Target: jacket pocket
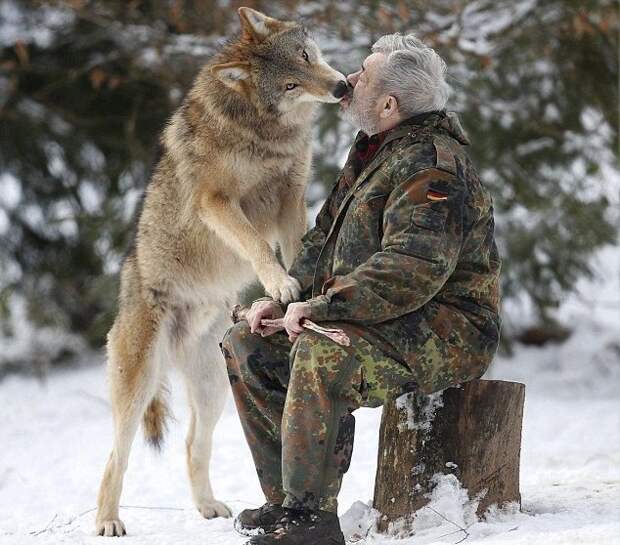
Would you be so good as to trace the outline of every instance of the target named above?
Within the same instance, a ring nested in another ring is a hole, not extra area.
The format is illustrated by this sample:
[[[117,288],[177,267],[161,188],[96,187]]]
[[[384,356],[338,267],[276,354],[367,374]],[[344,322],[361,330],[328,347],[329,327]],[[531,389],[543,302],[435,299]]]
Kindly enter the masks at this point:
[[[419,205],[414,207],[411,213],[409,224],[406,229],[407,238],[406,243],[406,250],[409,254],[433,263],[439,263],[445,256],[445,249],[446,241],[444,236],[447,217],[447,211],[439,210],[434,209],[427,205]]]
[[[414,207],[411,218],[412,223],[419,227],[435,231],[442,231],[444,228],[446,220],[446,215],[442,212],[422,205]]]

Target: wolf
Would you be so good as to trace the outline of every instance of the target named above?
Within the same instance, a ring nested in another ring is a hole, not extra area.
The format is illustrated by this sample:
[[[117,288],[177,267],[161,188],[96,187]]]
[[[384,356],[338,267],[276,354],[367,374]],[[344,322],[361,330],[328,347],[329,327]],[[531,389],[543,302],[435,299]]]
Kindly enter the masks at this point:
[[[317,45],[300,23],[275,19],[245,6],[238,9],[242,33],[223,47],[200,71],[191,89],[162,132],[163,153],[146,190],[135,241],[122,266],[118,314],[107,338],[107,368],[114,424],[114,440],[99,490],[95,532],[104,536],[123,536],[127,531],[119,516],[119,500],[131,446],[142,418],[146,439],[159,447],[166,428],[166,369],[175,364],[185,380],[192,414],[186,441],[187,464],[194,503],[204,517],[230,516],[229,507],[214,498],[209,473],[213,429],[222,412],[229,387],[225,365],[218,344],[228,324],[228,312],[241,289],[257,277],[273,298],[286,303],[298,299],[299,285],[286,271],[300,247],[306,224],[304,196],[311,160],[311,126],[317,103],[337,103],[347,92],[345,76],[326,64]],[[281,250],[284,268],[273,251],[277,244]]]

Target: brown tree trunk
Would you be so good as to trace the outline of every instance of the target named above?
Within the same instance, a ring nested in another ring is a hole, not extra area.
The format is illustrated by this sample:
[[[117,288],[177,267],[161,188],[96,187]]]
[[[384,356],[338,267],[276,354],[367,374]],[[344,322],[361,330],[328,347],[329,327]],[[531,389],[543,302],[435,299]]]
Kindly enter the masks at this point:
[[[483,495],[478,507],[478,514],[482,513],[492,504],[502,505],[507,502],[520,502],[519,477],[522,420],[525,389],[523,384],[503,381],[475,380],[457,388],[452,388],[430,396],[407,394],[385,405],[382,418],[374,496],[374,508],[380,512],[379,531],[386,531],[390,522],[405,518],[411,519],[414,513],[429,501],[427,496],[432,490],[432,478],[436,473],[454,474],[468,491],[470,496]]]

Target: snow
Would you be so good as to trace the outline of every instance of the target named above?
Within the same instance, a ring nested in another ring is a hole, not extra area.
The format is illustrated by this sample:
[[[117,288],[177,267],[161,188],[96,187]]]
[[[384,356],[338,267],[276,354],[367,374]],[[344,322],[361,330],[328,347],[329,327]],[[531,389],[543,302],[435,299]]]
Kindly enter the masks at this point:
[[[502,510],[491,509],[481,521],[475,517],[475,503],[451,476],[439,477],[428,508],[421,510],[414,523],[416,535],[396,541],[402,545],[445,545],[463,541],[471,545],[610,545],[620,543],[620,405],[617,392],[620,385],[620,287],[619,248],[605,248],[597,257],[598,279],[581,282],[557,313],[559,317],[576,331],[564,344],[551,344],[541,348],[517,347],[513,356],[499,356],[487,377],[526,382],[521,478],[522,512],[512,505]],[[3,419],[0,434],[0,544],[104,544],[106,539],[93,536],[94,509],[98,484],[111,442],[111,419],[100,355],[83,368],[54,373],[45,383],[14,375],[0,383]],[[121,514],[130,534],[124,541],[136,545],[182,544],[239,545],[247,540],[234,532],[231,520],[205,521],[193,507],[185,471],[183,435],[189,420],[181,383],[173,376],[173,408],[175,415],[162,455],[151,452],[139,437],[134,445],[123,493]],[[387,545],[393,540],[374,533],[374,512],[369,508],[375,470],[380,409],[362,409],[357,412],[357,432],[353,461],[339,498],[342,526],[350,542]],[[249,506],[257,506],[264,501],[231,399],[216,430],[212,472],[216,494],[237,512]]]
[[[399,429],[417,430],[426,431],[431,429],[431,425],[437,410],[443,406],[443,397],[441,392],[436,392],[423,398],[420,406],[420,410],[418,414],[414,414],[413,405],[410,401],[415,394],[409,393],[402,396],[396,400],[396,406],[400,411],[405,410],[407,414],[406,422],[399,424]]]
[[[24,13],[13,0],[4,0],[0,5],[0,45],[7,46],[20,42],[25,43],[33,43],[40,47],[48,47],[53,39],[56,31],[70,24],[73,19],[73,15],[70,10],[63,8],[43,6],[31,13]]]

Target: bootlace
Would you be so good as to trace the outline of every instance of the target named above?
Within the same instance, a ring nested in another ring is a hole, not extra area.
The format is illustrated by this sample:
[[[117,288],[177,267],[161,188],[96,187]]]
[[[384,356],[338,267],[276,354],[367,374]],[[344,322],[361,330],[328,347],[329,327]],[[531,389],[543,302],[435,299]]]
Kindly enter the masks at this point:
[[[267,513],[279,507],[280,506],[267,502],[266,503],[259,507],[259,512],[261,515],[265,513]]]
[[[288,509],[286,513],[281,516],[279,520],[275,523],[274,527],[278,533],[288,530],[292,527],[298,527],[302,525],[316,522],[319,518],[313,511],[295,510]]]

